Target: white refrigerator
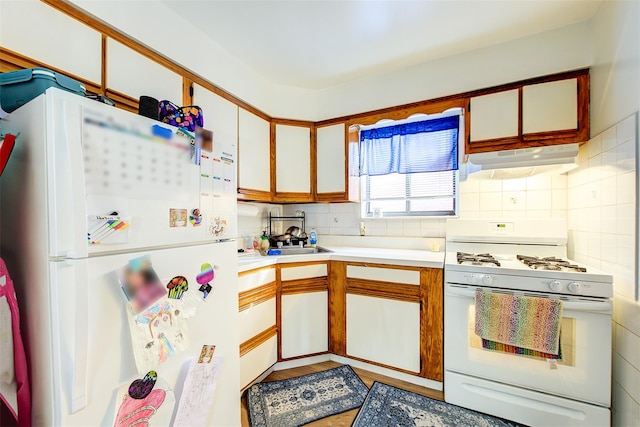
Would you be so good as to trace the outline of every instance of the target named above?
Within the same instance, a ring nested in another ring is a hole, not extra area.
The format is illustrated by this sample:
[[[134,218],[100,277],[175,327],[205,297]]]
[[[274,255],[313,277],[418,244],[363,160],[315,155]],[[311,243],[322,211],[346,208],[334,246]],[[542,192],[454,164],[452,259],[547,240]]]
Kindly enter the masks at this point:
[[[43,94],[17,110],[0,123],[2,132],[20,133],[15,149],[0,182],[1,255],[6,261],[17,290],[32,386],[33,425],[72,426],[113,425],[122,402],[122,389],[151,370],[157,373],[156,387],[164,387],[163,411],[150,405],[142,415],[152,426],[166,424],[175,416],[191,361],[197,360],[204,345],[215,345],[215,358],[222,358],[213,394],[204,399],[210,407],[205,425],[232,426],[240,425],[239,347],[237,329],[236,198],[236,141],[216,140],[215,126],[204,126],[213,130],[213,144],[205,142],[201,150],[193,149],[190,138],[168,125],[51,88]],[[164,318],[148,320],[149,338],[135,335],[144,307],[134,308],[123,287],[122,271],[135,268],[143,259],[164,287],[177,278],[184,292],[179,299],[163,295],[159,301],[166,304]],[[160,342],[155,326],[180,336],[178,342]],[[117,425],[134,424],[131,416]],[[206,284],[212,287],[205,299]],[[170,404],[175,397],[175,410]]]

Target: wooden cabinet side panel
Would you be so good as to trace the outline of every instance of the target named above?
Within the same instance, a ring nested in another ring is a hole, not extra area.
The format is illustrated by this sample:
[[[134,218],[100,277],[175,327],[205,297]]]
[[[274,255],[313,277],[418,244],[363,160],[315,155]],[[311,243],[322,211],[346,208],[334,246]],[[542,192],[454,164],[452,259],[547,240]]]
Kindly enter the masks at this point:
[[[342,356],[346,356],[346,263],[339,261],[332,261],[330,265],[329,286],[329,351],[334,354]]]
[[[423,268],[421,272],[420,298],[421,302],[420,331],[420,340],[421,368],[420,376],[436,381],[443,381],[443,269]]]

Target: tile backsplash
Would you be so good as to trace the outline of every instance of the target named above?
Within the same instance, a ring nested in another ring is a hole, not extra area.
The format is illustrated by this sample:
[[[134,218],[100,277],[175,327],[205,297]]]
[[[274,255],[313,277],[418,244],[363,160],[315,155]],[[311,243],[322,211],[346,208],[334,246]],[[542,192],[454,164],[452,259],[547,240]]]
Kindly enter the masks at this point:
[[[470,180],[460,183],[460,216],[464,218],[482,217],[503,218],[531,217],[535,218],[554,217],[567,217],[567,175],[537,176],[528,178],[508,180]],[[437,218],[417,219],[360,219],[360,203],[340,203],[338,204],[297,204],[284,206],[285,214],[293,214],[297,210],[305,211],[307,219],[307,231],[314,227],[322,235],[360,235],[360,222],[364,223],[366,236],[437,237],[444,237],[446,220]]]

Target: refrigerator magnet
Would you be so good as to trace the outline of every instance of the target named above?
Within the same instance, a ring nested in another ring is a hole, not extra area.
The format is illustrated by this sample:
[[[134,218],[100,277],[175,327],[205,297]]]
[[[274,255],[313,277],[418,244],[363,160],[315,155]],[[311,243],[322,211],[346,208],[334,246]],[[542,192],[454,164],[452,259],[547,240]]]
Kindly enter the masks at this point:
[[[131,307],[135,313],[139,313],[166,295],[167,291],[160,279],[151,265],[151,261],[146,255],[135,259],[131,259],[127,265],[118,271],[118,278],[124,294]]]
[[[202,215],[200,211],[200,209],[196,208],[197,209],[193,209],[189,218],[190,223],[195,227],[199,227],[201,225],[202,221]]]
[[[201,264],[201,272],[197,275],[196,279],[197,283],[201,285],[199,289],[203,293],[203,297],[205,300],[210,293],[212,289],[212,287],[209,282],[213,281],[215,277],[215,273],[212,265],[208,263]]]
[[[188,289],[188,282],[186,278],[182,276],[176,276],[170,280],[166,287],[167,287],[169,295],[168,295],[170,299],[181,299],[183,295]]]
[[[187,227],[187,209],[177,209],[171,208],[169,214],[169,225],[171,228],[182,227]]]

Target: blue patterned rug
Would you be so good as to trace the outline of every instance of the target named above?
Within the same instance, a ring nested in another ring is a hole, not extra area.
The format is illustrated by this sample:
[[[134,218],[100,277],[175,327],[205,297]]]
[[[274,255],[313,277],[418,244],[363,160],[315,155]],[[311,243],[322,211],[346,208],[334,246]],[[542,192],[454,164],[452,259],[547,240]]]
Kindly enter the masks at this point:
[[[249,388],[247,395],[247,403],[251,427],[297,427],[322,418],[350,410],[361,406],[369,390],[348,364],[339,367],[324,371],[289,379],[278,381],[258,383]]]
[[[447,426],[466,427],[512,427],[518,425],[504,420],[439,401],[381,383],[375,382],[351,427],[385,427],[389,426],[400,427],[443,427]]]

